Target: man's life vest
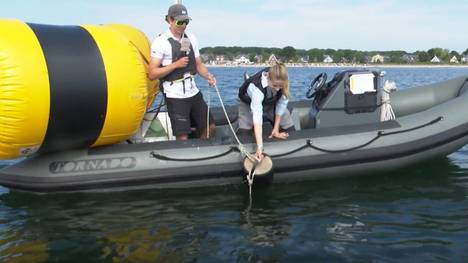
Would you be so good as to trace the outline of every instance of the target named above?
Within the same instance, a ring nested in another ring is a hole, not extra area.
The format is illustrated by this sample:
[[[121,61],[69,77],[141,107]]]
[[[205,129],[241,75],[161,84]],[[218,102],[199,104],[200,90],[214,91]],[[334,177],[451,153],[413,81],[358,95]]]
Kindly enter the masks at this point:
[[[172,63],[183,57],[188,55],[189,61],[187,66],[183,68],[178,68],[173,71],[161,79],[164,81],[172,81],[184,79],[184,75],[189,72],[192,75],[196,75],[197,73],[195,57],[192,44],[190,44],[190,50],[188,54],[181,51],[181,43],[169,36],[168,40],[171,45],[172,51]],[[183,37],[187,37],[184,33]]]
[[[274,96],[270,87],[263,87],[261,82],[263,73],[269,71],[269,68],[265,68],[247,79],[244,82],[239,89],[239,93],[238,95],[240,100],[250,106],[251,100],[247,92],[248,87],[252,83],[264,94],[264,98],[262,102],[263,106],[271,105],[275,105],[277,101],[281,98],[282,92],[280,89]]]

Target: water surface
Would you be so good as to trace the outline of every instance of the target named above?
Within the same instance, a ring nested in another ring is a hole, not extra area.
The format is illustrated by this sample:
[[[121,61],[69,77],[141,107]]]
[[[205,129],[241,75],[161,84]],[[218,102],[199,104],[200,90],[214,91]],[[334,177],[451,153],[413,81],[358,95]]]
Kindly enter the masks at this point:
[[[254,192],[250,209],[247,189],[243,186],[234,186],[171,190],[148,190],[113,193],[36,194],[13,191],[0,187],[0,261],[9,262],[396,262],[468,262],[468,145],[447,157],[389,173],[328,180],[274,185],[268,189]],[[395,81],[401,89],[447,79],[468,73],[467,68],[419,68],[411,69],[387,68],[387,78]],[[226,103],[233,105],[243,71],[254,73],[254,68],[212,68]],[[291,68],[290,74],[293,99],[304,99],[304,90],[314,76],[325,70],[331,77],[339,68]],[[203,80],[198,80],[207,99],[208,93]],[[220,104],[211,93],[215,105]]]

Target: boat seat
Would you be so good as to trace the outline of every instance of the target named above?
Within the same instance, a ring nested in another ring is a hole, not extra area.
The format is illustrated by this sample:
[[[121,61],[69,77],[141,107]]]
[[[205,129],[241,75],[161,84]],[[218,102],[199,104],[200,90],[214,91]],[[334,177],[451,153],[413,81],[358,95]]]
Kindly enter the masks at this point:
[[[299,130],[315,128],[315,116],[311,116],[310,113],[310,108],[299,107],[297,108],[293,108],[291,111],[291,115],[294,125],[294,126],[297,131]]]
[[[459,96],[468,90],[468,78],[467,78],[464,83],[460,90],[459,89],[458,96]]]
[[[303,100],[305,101],[293,101],[288,104],[288,108],[291,114],[292,119],[293,119],[294,126],[296,130],[301,130],[315,128],[315,116],[314,114],[310,114],[311,104],[312,106],[312,101],[308,100]]]
[[[301,124],[300,119],[301,121],[300,111],[299,109],[293,108],[291,111],[291,117],[294,124],[294,127],[296,131],[302,130],[301,129]]]

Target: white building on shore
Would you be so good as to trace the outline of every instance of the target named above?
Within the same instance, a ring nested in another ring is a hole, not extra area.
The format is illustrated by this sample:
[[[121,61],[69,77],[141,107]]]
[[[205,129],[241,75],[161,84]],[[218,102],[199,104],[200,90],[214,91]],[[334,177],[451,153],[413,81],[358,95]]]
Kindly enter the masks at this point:
[[[385,59],[382,55],[378,54],[377,54],[371,57],[371,63],[384,63],[384,59]]]
[[[252,64],[252,62],[245,56],[243,55],[239,57],[235,59],[234,59],[233,63],[236,64]]]
[[[450,63],[453,63],[458,64],[459,62],[457,57],[455,56],[454,56],[450,59]]]
[[[468,55],[464,55],[463,57],[462,55],[461,62],[464,63],[468,63]]]
[[[435,54],[434,56],[431,60],[430,62],[433,63],[440,63],[441,61]]]
[[[272,65],[278,62],[278,61],[277,57],[273,54],[271,54],[267,62],[269,65]]]
[[[333,63],[333,58],[332,60],[331,56],[327,55],[323,56],[325,57],[323,61],[325,63]]]

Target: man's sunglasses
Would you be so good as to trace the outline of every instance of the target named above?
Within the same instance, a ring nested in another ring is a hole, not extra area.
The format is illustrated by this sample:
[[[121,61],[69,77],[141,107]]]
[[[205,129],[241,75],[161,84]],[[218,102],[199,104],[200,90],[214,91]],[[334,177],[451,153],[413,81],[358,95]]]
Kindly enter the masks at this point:
[[[175,22],[177,26],[181,26],[185,24],[186,25],[190,24],[189,23],[189,20],[188,19],[186,20],[176,20],[176,22]]]

